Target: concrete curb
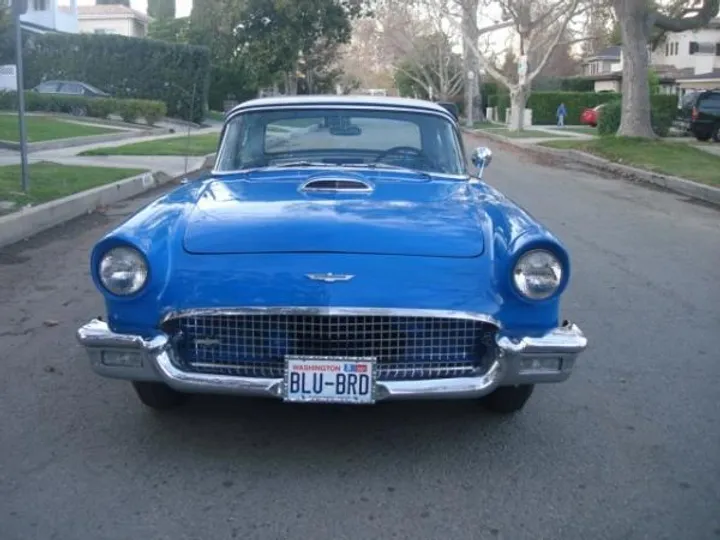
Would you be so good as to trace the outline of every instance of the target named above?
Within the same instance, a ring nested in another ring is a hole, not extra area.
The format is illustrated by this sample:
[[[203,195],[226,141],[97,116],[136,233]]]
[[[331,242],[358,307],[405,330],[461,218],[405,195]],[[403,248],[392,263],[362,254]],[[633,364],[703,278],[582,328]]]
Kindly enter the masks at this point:
[[[149,172],[88,190],[32,207],[24,208],[0,217],[0,248],[16,243],[53,227],[94,211],[99,207],[113,204],[168,183],[177,179],[162,172]],[[211,166],[214,161],[214,154],[205,157],[202,167],[188,172],[180,178],[189,176]]]
[[[473,130],[463,129],[465,133],[481,136],[518,147],[537,155],[563,157],[606,172],[614,173],[625,179],[655,185],[680,194],[715,205],[720,206],[720,189],[682,178],[662,174],[616,163],[582,151],[558,149],[531,144],[518,144],[515,140],[502,136],[485,132],[481,130]]]
[[[117,133],[111,133],[81,137],[77,137],[32,143],[28,143],[28,153],[49,150],[61,149],[100,143],[105,143],[121,141],[128,139],[158,135],[171,134],[172,132],[166,128],[155,128],[150,130],[146,129],[140,129],[136,131],[124,131]],[[20,144],[15,142],[5,141],[0,141],[0,148],[3,148],[16,151],[20,151]]]

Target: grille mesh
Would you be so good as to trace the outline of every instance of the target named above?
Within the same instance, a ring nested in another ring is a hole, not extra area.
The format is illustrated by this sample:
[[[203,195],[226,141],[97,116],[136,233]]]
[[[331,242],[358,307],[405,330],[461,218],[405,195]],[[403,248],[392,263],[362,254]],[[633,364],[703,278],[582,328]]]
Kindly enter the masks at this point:
[[[164,329],[173,336],[179,356],[180,368],[196,372],[225,374],[242,376],[279,378],[283,376],[285,355],[309,355],[377,358],[377,375],[380,380],[393,380],[467,376],[482,369],[489,348],[494,342],[495,326],[475,320],[429,317],[358,315],[279,315],[253,314],[249,315],[211,315],[179,317],[167,323]]]

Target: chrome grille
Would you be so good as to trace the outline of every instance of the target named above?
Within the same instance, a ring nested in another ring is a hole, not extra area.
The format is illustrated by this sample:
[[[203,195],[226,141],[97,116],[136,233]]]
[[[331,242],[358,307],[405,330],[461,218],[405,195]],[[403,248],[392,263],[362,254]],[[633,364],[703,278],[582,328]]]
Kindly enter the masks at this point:
[[[167,322],[163,329],[173,336],[182,370],[243,376],[278,378],[283,376],[284,357],[288,355],[305,355],[377,358],[377,375],[380,380],[414,379],[467,376],[485,368],[484,362],[494,342],[495,326],[472,319],[381,315],[244,314],[240,315],[204,315],[182,316]]]

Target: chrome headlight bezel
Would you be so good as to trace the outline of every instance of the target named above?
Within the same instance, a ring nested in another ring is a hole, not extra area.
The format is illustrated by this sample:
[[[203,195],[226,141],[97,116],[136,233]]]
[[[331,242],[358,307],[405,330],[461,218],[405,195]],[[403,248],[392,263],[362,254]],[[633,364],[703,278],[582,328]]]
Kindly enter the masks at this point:
[[[557,296],[566,278],[566,269],[561,258],[551,250],[543,248],[534,248],[526,251],[517,258],[512,270],[512,283],[515,290],[522,298],[529,301],[540,302],[545,301]],[[544,285],[539,285],[538,280],[545,280]],[[535,284],[532,281],[532,273],[534,269]]]
[[[97,267],[97,275],[100,283],[106,291],[115,296],[124,297],[135,295],[142,291],[147,284],[149,276],[149,265],[144,255],[137,249],[128,245],[117,245],[109,249],[100,257]]]

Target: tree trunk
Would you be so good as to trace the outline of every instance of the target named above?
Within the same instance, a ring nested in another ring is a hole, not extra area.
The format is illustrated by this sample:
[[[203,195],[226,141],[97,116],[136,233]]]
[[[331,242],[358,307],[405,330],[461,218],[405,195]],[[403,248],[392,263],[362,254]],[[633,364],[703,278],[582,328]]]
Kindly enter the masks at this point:
[[[619,21],[623,45],[622,104],[622,113],[621,122],[617,135],[634,137],[655,138],[651,123],[651,108],[648,75],[649,60],[647,46],[650,28],[648,11],[645,3],[634,0],[614,0],[614,6],[617,17]]]
[[[463,62],[465,89],[465,102],[467,125],[470,128],[475,122],[484,120],[481,107],[477,107],[479,83],[479,73],[477,60],[475,55],[470,49],[464,39],[463,42]],[[478,43],[478,31],[477,20],[478,0],[465,0],[463,7],[463,21],[462,30],[466,35],[468,40],[476,44]],[[469,76],[470,72],[474,75]]]
[[[510,107],[510,121],[508,127],[509,131],[520,131],[523,129],[524,119],[524,114],[529,93],[527,86],[515,86],[510,92],[511,103]]]

